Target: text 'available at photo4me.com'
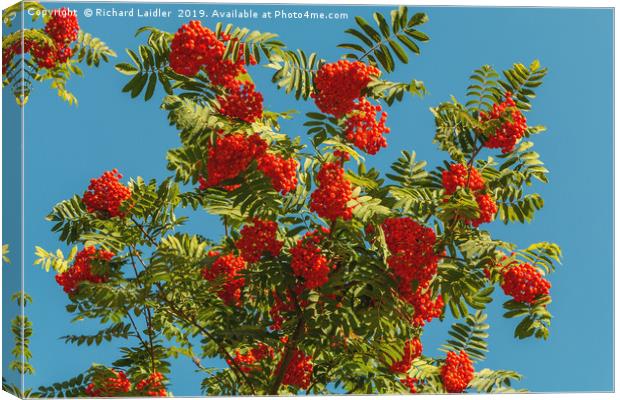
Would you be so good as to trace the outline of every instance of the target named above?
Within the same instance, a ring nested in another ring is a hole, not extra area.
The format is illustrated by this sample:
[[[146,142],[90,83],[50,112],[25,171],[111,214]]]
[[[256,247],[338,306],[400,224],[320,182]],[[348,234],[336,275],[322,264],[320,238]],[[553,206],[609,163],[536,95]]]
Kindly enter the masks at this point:
[[[87,18],[152,18],[171,19],[175,18],[182,19],[210,19],[215,20],[226,19],[250,20],[255,19],[289,20],[349,20],[349,13],[342,11],[322,11],[318,9],[290,9],[286,8],[263,10],[248,8],[220,9],[207,5],[198,5],[194,7],[137,7],[133,6],[89,7],[85,8],[81,11],[74,9],[68,10],[78,16],[82,15]]]

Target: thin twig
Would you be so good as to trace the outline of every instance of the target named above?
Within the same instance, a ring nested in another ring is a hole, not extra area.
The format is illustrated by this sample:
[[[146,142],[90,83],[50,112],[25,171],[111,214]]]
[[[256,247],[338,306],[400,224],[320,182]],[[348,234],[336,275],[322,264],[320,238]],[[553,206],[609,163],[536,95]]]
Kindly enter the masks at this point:
[[[132,318],[130,313],[129,310],[125,309],[126,312],[135,331],[136,335],[136,336],[145,348],[146,349],[148,349],[148,347],[146,343],[143,339],[138,328],[137,327],[133,318]]]
[[[134,223],[149,241],[153,246],[157,247],[158,244],[157,243],[149,234],[144,228],[142,224],[141,224],[132,217],[131,218],[132,222],[134,222]]]
[[[149,347],[143,342],[144,346],[149,349],[150,356],[151,360],[151,364],[153,372],[156,372],[156,366],[154,350],[153,337],[152,320],[150,310],[151,309],[144,304],[143,310],[145,317],[145,321],[147,325],[147,329],[149,342]],[[134,253],[138,254],[134,246],[132,246],[132,251],[130,255],[132,266],[135,274],[136,280],[139,284],[139,286],[142,286],[139,281],[138,276],[139,276],[134,257]],[[146,287],[143,288],[146,290]]]

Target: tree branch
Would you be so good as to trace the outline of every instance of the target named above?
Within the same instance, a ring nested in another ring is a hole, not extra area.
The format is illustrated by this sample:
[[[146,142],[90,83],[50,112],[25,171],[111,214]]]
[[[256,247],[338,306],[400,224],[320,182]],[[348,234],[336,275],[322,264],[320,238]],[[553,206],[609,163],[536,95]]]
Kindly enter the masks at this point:
[[[288,341],[285,352],[280,365],[273,382],[268,392],[269,395],[277,395],[285,374],[292,359],[294,350],[297,342],[301,337],[305,328],[305,326],[303,318],[300,314],[298,323],[291,339]]]
[[[178,308],[175,304],[167,299],[162,287],[159,283],[155,284],[159,291],[161,299],[165,302],[172,311],[175,316],[194,326],[204,335],[214,342],[222,353],[226,356],[227,359],[233,360],[233,357],[230,353],[213,335],[213,334],[203,327],[193,318],[185,313],[182,309]],[[255,389],[248,377],[233,361],[230,367],[234,366],[233,371],[237,377],[237,379],[241,378],[249,387],[252,395],[256,395]]]

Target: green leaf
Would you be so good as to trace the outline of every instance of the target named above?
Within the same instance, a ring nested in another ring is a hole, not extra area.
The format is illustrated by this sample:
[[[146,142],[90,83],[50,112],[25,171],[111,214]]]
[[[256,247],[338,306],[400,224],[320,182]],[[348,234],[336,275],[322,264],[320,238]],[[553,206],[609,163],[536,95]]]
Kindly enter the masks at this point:
[[[148,84],[147,88],[145,92],[145,98],[144,96],[145,101],[148,101],[153,95],[156,87],[157,81],[157,75],[156,73],[152,73],[149,78]]]
[[[416,55],[420,53],[419,47],[414,41],[424,42],[429,40],[428,36],[413,28],[426,22],[428,18],[423,14],[416,14],[407,22],[407,7],[391,12],[391,27],[387,22],[386,18],[380,13],[374,13],[373,18],[376,25],[376,29],[362,17],[356,17],[356,22],[362,31],[352,28],[344,31],[362,43],[343,43],[338,47],[350,49],[354,52],[345,56],[362,61],[366,58],[373,65],[380,64],[387,73],[395,70],[395,57],[404,64],[409,63],[409,57],[401,44]]]
[[[115,66],[115,69],[125,75],[130,75],[130,76],[134,75],[138,72],[137,68],[128,63],[120,63]]]

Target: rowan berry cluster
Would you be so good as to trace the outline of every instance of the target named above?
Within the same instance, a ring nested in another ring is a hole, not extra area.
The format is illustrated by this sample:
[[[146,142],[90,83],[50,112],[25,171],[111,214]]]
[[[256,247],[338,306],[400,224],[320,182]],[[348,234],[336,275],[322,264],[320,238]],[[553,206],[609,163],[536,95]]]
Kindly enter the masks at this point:
[[[243,355],[239,349],[235,350],[235,356],[232,360],[228,358],[226,361],[228,365],[236,365],[242,372],[247,373],[258,371],[260,371],[260,365],[255,365],[268,358],[273,360],[275,353],[273,347],[260,342],[257,347],[251,349],[244,354]]]
[[[3,70],[6,70],[9,63],[14,56],[20,54],[31,54],[33,59],[39,68],[52,69],[65,62],[74,54],[71,45],[77,38],[80,29],[77,18],[75,13],[65,8],[61,8],[52,11],[48,20],[43,30],[51,40],[51,43],[33,41],[35,40],[24,39],[24,45],[22,50],[22,42],[14,43],[3,50]]]
[[[242,304],[241,297],[241,293],[245,283],[245,279],[241,273],[247,266],[246,261],[241,257],[230,254],[220,256],[215,252],[210,252],[208,256],[217,256],[217,258],[210,267],[205,267],[202,272],[205,279],[211,281],[222,279],[223,282],[217,295],[228,305],[240,306]]]
[[[415,339],[407,340],[405,343],[403,356],[401,360],[393,363],[390,367],[391,371],[395,373],[407,373],[411,368],[413,361],[418,358],[422,355],[423,347],[421,342],[419,338],[413,338]]]
[[[83,196],[82,200],[89,213],[94,213],[100,218],[124,217],[126,213],[121,210],[121,206],[131,198],[131,190],[120,182],[122,175],[115,169],[104,172],[101,177],[91,180],[89,185]]]
[[[219,135],[214,146],[210,146],[207,152],[206,168],[207,172],[207,178],[199,177],[200,189],[204,190],[210,187],[218,186],[225,181],[236,178],[247,169],[253,161],[257,161],[257,167],[270,181],[275,190],[285,195],[297,187],[297,170],[300,164],[293,158],[284,158],[276,154],[267,153],[268,144],[257,134],[249,135],[235,133],[228,135]],[[233,190],[241,185],[224,185],[223,188],[227,190]]]
[[[218,55],[223,54],[224,48],[223,44],[218,40],[216,35],[210,29],[203,27],[200,21],[192,21],[181,26],[174,36],[171,45],[171,50],[169,58],[171,68],[177,73],[189,76],[193,76],[197,74],[202,66],[209,62],[219,61]]]
[[[164,377],[161,373],[155,372],[152,373],[145,379],[140,380],[135,386],[135,391],[136,391],[150,397],[167,397],[167,392],[164,385]]]
[[[343,164],[348,161],[349,161],[351,157],[350,154],[344,151],[340,150],[335,150],[333,154],[338,159],[341,164]]]
[[[447,355],[445,362],[441,369],[441,377],[445,390],[449,393],[460,393],[464,391],[474,377],[474,371],[473,364],[466,352],[462,351],[458,354],[454,352],[450,351]]]
[[[443,313],[444,303],[442,295],[440,294],[433,300],[428,284],[419,284],[415,291],[412,289],[411,284],[407,284],[407,282],[401,282],[398,287],[399,294],[402,298],[413,306],[414,310],[412,321],[413,326],[422,326],[436,318],[441,317]]]
[[[339,218],[346,220],[351,219],[353,209],[348,204],[352,197],[352,184],[346,179],[344,170],[340,164],[328,162],[323,164],[316,177],[317,185],[317,189],[311,194],[310,207],[311,211],[316,212],[320,217],[333,221]]]
[[[63,59],[62,62],[66,62],[67,58],[65,56],[66,53],[64,51],[60,54],[59,50],[55,49],[53,46],[46,43],[35,43],[30,50],[30,53],[39,68],[52,69],[60,62],[59,55],[61,55]],[[72,49],[68,49],[70,53]]]
[[[510,265],[502,271],[503,278],[501,286],[505,294],[514,298],[516,302],[531,304],[541,296],[548,295],[551,285],[549,281],[545,279],[537,269],[528,263],[522,263],[524,264]]]
[[[431,228],[425,227],[408,217],[387,218],[382,225],[387,246],[390,252],[388,259],[388,264],[399,281],[404,282],[410,285],[414,280],[422,284],[431,280],[436,275],[438,256],[435,251],[436,236]]]
[[[105,379],[100,383],[96,384],[93,382],[89,383],[85,389],[86,394],[90,397],[122,397],[124,393],[128,393],[131,389],[132,384],[123,371],[119,371],[109,370],[112,376]]]
[[[52,11],[50,17],[45,26],[45,31],[54,42],[58,44],[67,44],[75,41],[78,37],[78,33],[80,29],[77,18],[76,13],[71,11],[66,8],[60,8],[62,9]]]
[[[340,118],[352,111],[355,106],[355,100],[361,97],[363,90],[374,77],[379,76],[380,72],[376,67],[370,66],[358,61],[353,62],[346,60],[337,61],[339,62],[323,64],[317,72],[315,79],[315,84],[316,92],[312,94],[317,106],[322,112],[330,114]]]
[[[104,379],[100,382],[92,382],[86,387],[85,392],[89,397],[127,397],[127,393],[134,391],[143,396],[156,397],[163,397],[167,396],[167,392],[163,383],[164,379],[163,374],[156,372],[151,374],[145,379],[140,380],[132,389],[132,384],[123,371],[109,370],[110,377]]]
[[[483,193],[485,187],[485,183],[484,179],[478,171],[473,167],[469,167],[462,164],[450,164],[449,169],[442,172],[442,182],[446,195],[452,195],[459,188],[463,188],[471,190],[474,194],[478,207],[479,216],[472,220],[465,221],[477,228],[481,223],[487,223],[492,222],[497,211],[497,205],[490,194]]]
[[[414,309],[413,324],[417,326],[423,326],[427,322],[442,315],[444,303],[441,294],[433,300],[428,289],[430,282],[436,274],[439,255],[435,252],[436,236],[432,229],[425,227],[408,217],[393,217],[385,220],[382,225],[387,246],[390,253],[387,262],[398,284],[398,292],[400,297],[412,305]],[[413,290],[413,284],[417,284],[417,289]]]
[[[220,56],[220,62],[209,63],[204,66],[204,68],[211,81],[215,84],[230,89],[240,84],[239,77],[247,72],[245,67],[246,63],[245,54],[245,43],[239,43],[238,48],[236,62],[229,59],[223,59],[224,52]],[[226,48],[226,42],[231,42],[229,46],[234,46],[239,40],[233,37],[220,31],[219,38]],[[255,65],[256,61],[251,54],[246,64]]]
[[[237,240],[236,245],[241,255],[246,261],[251,263],[258,262],[262,256],[268,253],[273,257],[279,256],[283,243],[282,241],[277,240],[277,235],[278,227],[276,222],[257,219],[255,218],[250,225],[246,225],[240,230],[241,238]]]
[[[239,44],[239,56],[235,62],[224,58],[226,47],[225,43],[231,39],[228,35],[221,34],[219,38],[214,32],[202,25],[200,21],[192,21],[181,26],[174,36],[171,44],[170,63],[171,68],[178,74],[189,76],[195,76],[203,67],[212,83],[225,87],[234,87],[238,85],[237,77],[245,73],[244,46]],[[254,60],[249,60],[251,64]]]
[[[291,248],[291,267],[294,274],[304,280],[304,287],[308,289],[314,289],[322,286],[328,282],[329,273],[333,270],[334,266],[323,253],[319,245],[324,239],[329,232],[325,230],[317,230],[307,234],[301,239],[297,243],[295,247]]]
[[[361,98],[351,111],[346,120],[344,133],[347,139],[359,148],[369,154],[374,155],[382,148],[387,146],[387,141],[383,135],[389,133],[390,129],[386,127],[387,113],[383,112],[380,105],[373,105],[365,98]],[[376,115],[381,115],[378,121]]]
[[[263,112],[263,97],[261,93],[255,91],[255,85],[247,82],[243,84],[240,83],[228,89],[227,95],[217,97],[217,99],[220,105],[219,112],[224,115],[233,118],[241,120],[247,123],[252,123],[262,118]]]
[[[70,295],[77,293],[80,283],[87,281],[93,283],[102,283],[107,281],[107,276],[94,273],[92,269],[94,263],[105,263],[110,261],[116,255],[108,251],[89,246],[84,248],[76,254],[74,263],[69,269],[55,276],[55,278],[58,284],[63,287],[64,291]]]
[[[207,156],[207,179],[201,178],[200,183],[200,189],[205,189],[209,187],[218,186],[223,182],[235,178],[247,169],[252,161],[261,156],[266,152],[267,144],[257,133],[250,136],[238,133],[227,135],[218,135],[215,145],[209,148]]]
[[[309,386],[311,381],[313,370],[312,358],[299,349],[292,349],[292,358],[287,368],[282,380],[282,384],[289,385],[302,389],[307,389]],[[282,364],[282,359],[276,369],[276,371],[280,369]]]
[[[501,148],[503,153],[507,153],[513,151],[515,145],[524,135],[527,130],[527,121],[524,115],[516,108],[516,104],[512,97],[512,93],[506,91],[505,96],[505,100],[501,103],[493,105],[489,113],[481,112],[480,115],[481,122],[496,121],[499,125],[491,135],[486,140],[484,145],[489,148]]]
[[[380,105],[373,105],[362,94],[373,78],[380,76],[380,72],[376,67],[367,65],[359,61],[340,60],[334,63],[323,64],[318,70],[314,81],[316,90],[312,95],[318,108],[325,113],[331,114],[338,118],[347,117],[344,123],[344,134],[348,141],[367,153],[374,155],[382,148],[388,146],[384,134],[389,133],[390,129],[386,127],[387,114],[383,112]]]
[[[497,204],[489,194],[477,194],[475,198],[478,205],[479,216],[475,219],[467,222],[472,224],[474,227],[478,227],[480,224],[492,222],[497,212]]]
[[[292,191],[294,191],[298,184],[297,175],[297,171],[299,167],[299,162],[293,158],[285,158],[276,154],[266,153],[257,160],[257,167],[265,176],[269,178],[274,189],[284,195]]]
[[[405,378],[400,380],[400,382],[408,388],[411,394],[415,394],[417,393],[417,389],[416,385],[418,382],[418,378],[407,377]]]
[[[70,44],[76,40],[80,29],[77,18],[75,13],[65,8],[54,10],[46,24],[44,31],[53,40],[53,45],[39,43],[33,47],[32,52],[33,57],[40,67],[50,69],[54,68],[59,64],[65,63],[74,54]]]
[[[442,182],[446,195],[452,195],[459,188],[469,189],[474,192],[485,190],[485,181],[476,168],[467,166],[463,164],[458,163],[456,164],[451,164],[448,170],[444,170],[442,173]]]

